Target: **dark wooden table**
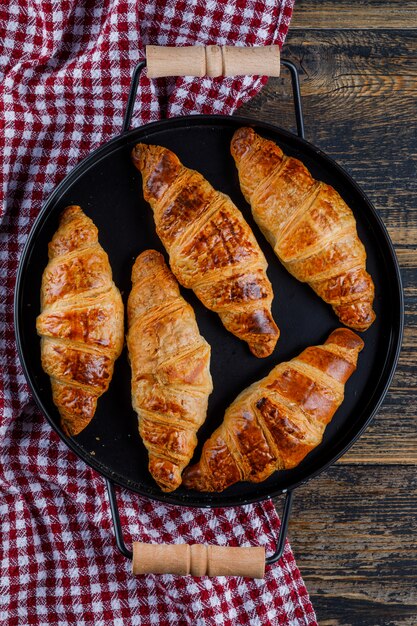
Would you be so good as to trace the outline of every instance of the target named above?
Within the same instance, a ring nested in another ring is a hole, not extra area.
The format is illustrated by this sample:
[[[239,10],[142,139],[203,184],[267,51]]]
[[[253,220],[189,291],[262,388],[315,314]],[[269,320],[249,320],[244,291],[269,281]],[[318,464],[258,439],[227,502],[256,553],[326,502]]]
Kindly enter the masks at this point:
[[[296,492],[289,535],[296,558],[310,594],[321,626],[365,626],[417,625],[417,421],[416,417],[417,347],[417,131],[417,1],[297,0],[293,19],[283,54],[299,66],[307,139],[324,150],[350,172],[376,206],[389,231],[401,265],[406,307],[406,325],[402,351],[396,375],[382,407],[368,430],[341,460],[320,476]],[[282,78],[270,80],[259,96],[239,111],[243,114],[274,122],[295,132],[290,85],[287,72],[283,71]]]

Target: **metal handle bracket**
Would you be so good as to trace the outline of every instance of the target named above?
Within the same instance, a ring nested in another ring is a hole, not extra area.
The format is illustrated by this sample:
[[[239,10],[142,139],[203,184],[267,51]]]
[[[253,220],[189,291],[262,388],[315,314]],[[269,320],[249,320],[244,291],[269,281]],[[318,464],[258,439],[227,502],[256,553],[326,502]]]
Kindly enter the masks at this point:
[[[112,481],[105,478],[109,499],[112,519],[114,527],[116,543],[117,547],[122,555],[130,560],[133,558],[133,551],[128,549],[125,543],[123,535],[114,485]],[[287,532],[292,503],[293,491],[287,491],[284,503],[282,518],[275,552],[270,556],[265,559],[266,565],[270,565],[278,561],[281,557],[284,551]]]
[[[297,69],[294,63],[286,59],[282,59],[281,63],[290,71],[296,122],[298,137],[305,138],[304,123],[301,99],[300,86]],[[123,120],[122,130],[122,134],[125,133],[129,130],[133,113],[141,73],[146,65],[146,60],[141,60],[136,66],[133,73],[125,112]]]
[[[109,499],[112,519],[114,528],[117,547],[122,555],[131,560],[132,560],[133,556],[133,551],[128,549],[124,541],[117,501],[113,482],[106,478],[105,478]]]
[[[289,489],[286,493],[278,538],[276,549],[274,553],[270,556],[266,558],[266,565],[271,565],[278,561],[281,557],[283,553],[285,548],[285,544],[290,516],[293,498],[293,491]]]

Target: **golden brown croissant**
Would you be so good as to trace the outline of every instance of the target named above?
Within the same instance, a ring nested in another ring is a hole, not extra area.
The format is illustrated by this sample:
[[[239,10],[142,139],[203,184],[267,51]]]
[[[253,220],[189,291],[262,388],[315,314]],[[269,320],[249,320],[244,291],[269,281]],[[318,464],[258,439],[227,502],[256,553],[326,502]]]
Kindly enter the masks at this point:
[[[174,153],[160,146],[137,144],[132,153],[134,164],[142,172],[144,197],[150,203],[153,210],[157,232],[170,256],[171,269],[178,280],[183,286],[193,289],[197,296],[207,308],[218,313],[225,327],[231,332],[248,343],[251,350],[257,357],[265,357],[272,353],[278,339],[279,331],[271,315],[272,287],[266,275],[267,262],[250,228],[239,211],[228,196],[214,190],[201,174],[183,166]]]
[[[251,206],[254,218],[280,260],[291,274],[303,282],[307,282],[322,299],[331,305],[342,323],[358,331],[365,331],[376,318],[373,309],[374,287],[372,279],[366,271],[366,252],[357,234],[355,219],[351,210],[331,186],[313,179],[306,167],[296,159],[286,156],[276,144],[259,136],[250,128],[240,128],[234,134],[231,145],[231,151],[237,165],[242,192]]]
[[[344,399],[344,385],[355,369],[359,352],[363,346],[363,341],[353,332],[345,328],[340,328],[331,333],[324,345],[306,348],[297,358],[277,365],[267,377],[253,384],[240,394],[227,410],[222,424],[204,444],[200,462],[184,471],[183,482],[186,487],[202,491],[220,491],[239,481],[261,482],[277,470],[294,468],[314,448],[321,442],[325,428]]]
[[[53,400],[60,413],[62,427],[66,434],[73,436],[78,434],[89,424],[95,413],[98,398],[107,390],[113,374],[114,362],[121,353],[124,337],[124,316],[122,298],[112,279],[112,273],[107,255],[98,242],[98,231],[91,219],[86,216],[79,206],[69,206],[63,211],[58,229],[49,245],[49,262],[43,273],[41,291],[41,312],[36,323],[38,333],[41,337],[41,354],[43,370],[51,377]]]
[[[132,270],[132,289],[128,301],[128,331],[127,342],[132,372],[132,402],[139,418],[139,431],[149,454],[149,471],[163,491],[172,491],[181,485],[181,473],[192,457],[197,441],[196,432],[205,420],[209,395],[213,388],[209,369],[210,359],[210,346],[199,333],[193,309],[180,295],[177,282],[165,263],[162,255],[151,249],[138,256]]]

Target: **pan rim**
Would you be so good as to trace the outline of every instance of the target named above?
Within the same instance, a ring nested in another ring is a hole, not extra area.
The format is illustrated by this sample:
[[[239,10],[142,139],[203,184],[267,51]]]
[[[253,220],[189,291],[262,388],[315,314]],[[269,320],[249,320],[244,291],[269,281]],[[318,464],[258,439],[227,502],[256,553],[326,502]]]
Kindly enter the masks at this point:
[[[193,508],[210,508],[240,506],[273,498],[294,489],[316,477],[332,465],[351,448],[371,423],[385,398],[395,373],[402,345],[404,326],[404,297],[400,269],[394,247],[384,223],[370,200],[348,172],[324,152],[306,140],[274,124],[240,116],[214,115],[193,115],[176,117],[158,121],[134,128],[111,139],[90,153],[75,166],[52,191],[41,209],[30,230],[19,260],[14,293],[14,326],[17,350],[23,372],[37,406],[64,444],[68,447],[88,466],[116,484],[142,496],[168,504]],[[39,229],[55,204],[66,188],[113,150],[120,142],[129,144],[135,134],[151,134],[165,129],[192,125],[217,125],[226,123],[238,126],[251,126],[283,136],[314,153],[334,168],[360,196],[376,221],[384,240],[384,247],[389,253],[389,260],[394,269],[395,277],[396,305],[395,320],[398,324],[395,338],[391,337],[387,353],[388,364],[380,374],[385,383],[367,418],[345,445],[305,478],[291,483],[284,489],[276,489],[266,493],[255,493],[251,496],[233,495],[219,502],[216,498],[221,494],[213,494],[213,501],[193,502],[188,500],[182,502],[174,493],[147,493],[145,489],[138,489],[135,484],[130,485],[127,479],[106,467],[90,455],[84,454],[77,443],[72,439],[65,436],[50,417],[40,397],[28,368],[22,344],[20,310],[20,305],[23,277],[27,258]]]

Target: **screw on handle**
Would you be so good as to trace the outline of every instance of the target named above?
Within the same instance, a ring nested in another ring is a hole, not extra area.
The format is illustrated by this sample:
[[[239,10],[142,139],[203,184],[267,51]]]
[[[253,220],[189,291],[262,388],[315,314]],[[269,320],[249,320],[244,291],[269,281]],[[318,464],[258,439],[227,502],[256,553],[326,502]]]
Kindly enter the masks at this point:
[[[133,548],[132,572],[136,575],[145,574],[171,574],[201,576],[242,576],[260,579],[264,577],[265,567],[265,549],[261,547],[231,547],[197,544],[192,545],[186,544],[151,544],[135,542]]]
[[[200,77],[207,76],[211,77],[245,75],[280,76],[280,50],[278,46],[253,47],[207,46],[166,47],[149,45],[146,48],[146,58],[148,78],[154,78],[172,76],[195,76]]]

